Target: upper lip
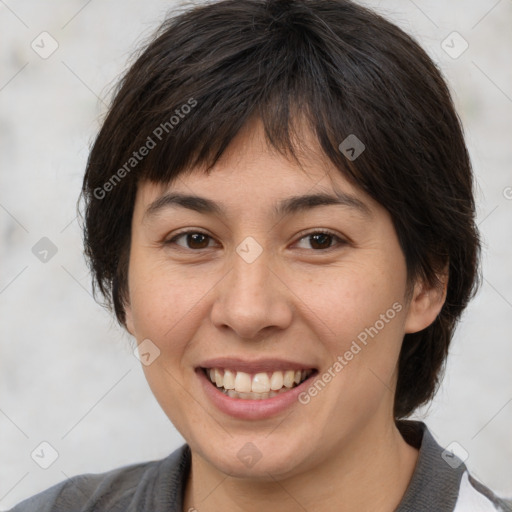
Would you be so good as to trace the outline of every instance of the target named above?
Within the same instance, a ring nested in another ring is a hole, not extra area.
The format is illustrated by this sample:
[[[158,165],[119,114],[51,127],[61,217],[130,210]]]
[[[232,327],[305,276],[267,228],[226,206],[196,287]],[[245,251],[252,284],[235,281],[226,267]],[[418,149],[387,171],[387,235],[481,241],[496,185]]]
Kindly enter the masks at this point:
[[[249,360],[245,359],[228,357],[221,357],[219,358],[209,359],[204,361],[199,364],[199,367],[204,368],[221,368],[230,369],[252,373],[292,370],[300,370],[315,369],[310,364],[276,358],[269,358],[253,360]]]

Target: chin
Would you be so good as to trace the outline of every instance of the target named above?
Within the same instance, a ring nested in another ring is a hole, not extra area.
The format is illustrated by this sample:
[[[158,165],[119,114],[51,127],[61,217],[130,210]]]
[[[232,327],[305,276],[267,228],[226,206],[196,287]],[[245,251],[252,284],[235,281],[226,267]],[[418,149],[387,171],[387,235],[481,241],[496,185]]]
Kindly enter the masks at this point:
[[[274,481],[276,477],[285,478],[296,472],[298,468],[307,456],[304,452],[304,443],[291,443],[287,441],[285,447],[282,442],[278,451],[274,445],[275,443],[263,436],[259,438],[255,435],[252,442],[250,436],[243,436],[243,438],[232,438],[222,449],[214,448],[210,445],[202,452],[207,462],[223,473],[235,478],[247,478],[265,481]]]

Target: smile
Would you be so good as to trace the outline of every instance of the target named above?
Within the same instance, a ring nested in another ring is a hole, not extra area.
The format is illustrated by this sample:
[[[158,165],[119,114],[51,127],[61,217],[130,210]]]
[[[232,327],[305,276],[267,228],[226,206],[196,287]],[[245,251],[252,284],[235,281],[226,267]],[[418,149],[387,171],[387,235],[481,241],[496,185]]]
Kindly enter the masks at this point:
[[[276,371],[270,372],[261,372],[253,374],[241,371],[219,368],[204,368],[202,369],[209,381],[217,387],[219,391],[232,398],[236,398],[248,400],[260,400],[274,397],[281,393],[285,393],[300,384],[310,376],[314,370],[312,369]]]

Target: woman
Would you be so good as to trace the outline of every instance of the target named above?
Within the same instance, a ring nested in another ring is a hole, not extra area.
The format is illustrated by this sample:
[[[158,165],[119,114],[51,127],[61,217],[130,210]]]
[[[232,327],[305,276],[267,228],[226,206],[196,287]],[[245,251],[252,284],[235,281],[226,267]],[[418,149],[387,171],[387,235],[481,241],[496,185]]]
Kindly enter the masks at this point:
[[[424,423],[405,419],[434,396],[456,323],[476,289],[479,255],[471,167],[458,118],[444,80],[424,51],[398,28],[367,9],[345,0],[237,1],[227,0],[196,7],[167,21],[123,78],[89,157],[82,191],[85,202],[84,246],[98,290],[110,301],[118,321],[136,339],[146,379],[162,408],[187,443],[163,460],[123,467],[104,474],[73,477],[17,505],[13,511],[45,510],[230,511],[274,510],[283,511],[430,511],[511,510],[511,506],[469,475],[463,461],[438,445]]]

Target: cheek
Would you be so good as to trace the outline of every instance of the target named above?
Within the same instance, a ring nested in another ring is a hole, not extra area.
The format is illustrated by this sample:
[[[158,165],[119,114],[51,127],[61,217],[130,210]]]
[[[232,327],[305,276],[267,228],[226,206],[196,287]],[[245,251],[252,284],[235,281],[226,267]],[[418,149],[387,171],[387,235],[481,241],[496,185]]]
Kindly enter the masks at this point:
[[[190,369],[191,341],[197,337],[197,331],[208,318],[210,294],[219,278],[215,273],[206,274],[196,269],[180,269],[161,262],[152,263],[133,267],[130,285],[130,293],[132,317],[136,336],[139,342],[148,338],[158,347],[160,354],[153,364],[144,367],[146,377],[157,398],[170,386],[174,389],[173,394],[164,400],[170,400],[175,404],[180,390],[175,388],[175,384],[179,388],[174,379],[168,375],[169,369],[180,382],[190,377]]]
[[[147,381],[157,401],[179,431],[189,431],[191,427],[187,425],[187,406],[190,402],[190,394],[186,392],[183,382],[190,378],[190,369],[187,365],[187,349],[189,341],[194,335],[200,315],[200,303],[209,287],[205,286],[204,290],[199,287],[199,279],[192,282],[181,273],[163,268],[162,263],[150,264],[147,261],[145,266],[133,266],[130,291],[133,321],[138,340],[148,339],[158,347],[159,355],[151,364],[142,366]]]
[[[186,321],[194,308],[205,294],[208,288],[203,289],[198,281],[184,278],[183,273],[169,267],[159,262],[143,261],[135,256],[131,262],[130,275],[130,299],[134,324],[138,336],[153,338],[161,343],[166,339],[175,338],[175,331],[186,327],[190,320]]]
[[[348,350],[352,342],[362,333],[360,338],[364,339],[365,329],[376,325],[378,331],[387,332],[392,339],[398,337],[403,320],[399,310],[404,310],[403,299],[405,284],[405,273],[399,265],[381,263],[377,264],[369,258],[362,257],[357,260],[351,261],[334,267],[328,272],[307,275],[295,276],[293,289],[303,304],[303,315],[308,317],[314,325],[319,338],[336,354],[341,350]]]
[[[308,316],[315,332],[328,354],[324,371],[325,381],[332,381],[332,385],[328,383],[330,400],[336,410],[356,415],[375,410],[394,385],[395,371],[403,336],[403,326],[406,308],[403,302],[406,274],[399,262],[393,265],[390,260],[384,262],[362,258],[337,268],[320,280],[311,278],[296,281],[299,297],[307,297],[303,314]]]

